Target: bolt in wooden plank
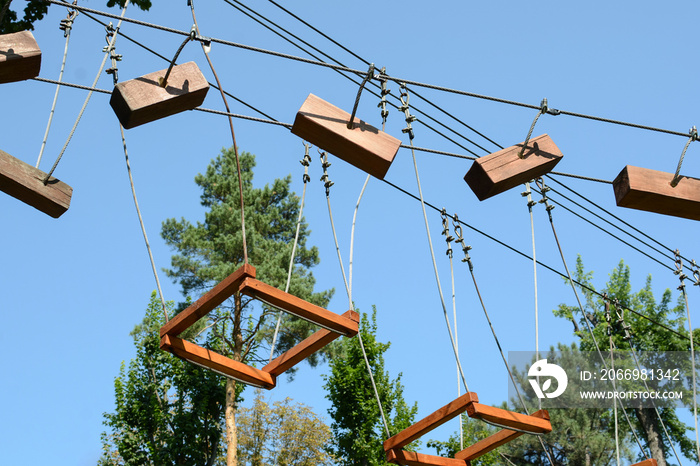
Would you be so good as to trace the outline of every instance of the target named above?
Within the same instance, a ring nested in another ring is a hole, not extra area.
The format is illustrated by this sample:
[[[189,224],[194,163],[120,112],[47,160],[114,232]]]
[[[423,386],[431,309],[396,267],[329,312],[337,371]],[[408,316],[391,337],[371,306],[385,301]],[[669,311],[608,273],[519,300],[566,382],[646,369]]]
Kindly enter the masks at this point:
[[[491,422],[500,426],[509,427],[530,432],[535,434],[552,432],[550,420],[518,413],[474,402],[467,405],[467,412],[470,417],[480,419],[487,422]]]
[[[700,179],[682,176],[675,187],[670,186],[675,174],[627,165],[613,181],[613,185],[616,201],[618,206],[694,220],[700,220]]]
[[[235,271],[187,308],[169,320],[166,324],[161,327],[160,332],[161,337],[167,334],[177,336],[192,325],[198,320],[210,312],[235,293],[238,292],[240,285],[245,278],[256,276],[256,269],[247,263]]]
[[[40,170],[0,150],[0,190],[54,218],[60,217],[69,208],[73,189],[70,186],[53,177],[49,178],[48,184],[43,185],[47,174]]]
[[[209,89],[209,84],[194,61],[174,66],[169,77],[165,88],[160,86],[159,79],[164,77],[167,69],[159,71],[134,79],[116,84],[112,94],[110,104],[122,125],[128,129],[178,113],[195,108],[202,104]]]
[[[355,336],[358,332],[358,323],[352,320],[341,316],[273,287],[253,278],[246,278],[240,286],[240,292],[247,295],[258,299],[291,314],[316,324],[334,332],[347,336]]]
[[[521,160],[519,153],[523,147],[523,143],[507,148],[475,160],[464,179],[481,202],[484,200],[550,172],[563,156],[561,152],[548,135],[544,134],[530,139]]]
[[[254,386],[267,389],[271,389],[275,387],[276,381],[274,377],[267,373],[233,360],[215,352],[174,336],[165,334],[161,339],[160,347],[182,358],[220,373],[229,377]]]
[[[431,455],[397,449],[393,449],[386,452],[386,462],[411,466],[470,466],[470,462],[462,460]]]
[[[325,329],[321,329],[278,357],[262,368],[263,371],[267,372],[276,377],[294,366],[342,335]],[[359,313],[349,310],[341,316],[353,321],[359,324]]]
[[[24,31],[20,32],[0,35],[0,83],[16,82],[33,78],[39,75],[41,64],[41,51],[34,37],[30,31]]]
[[[478,402],[478,397],[476,393],[469,392],[451,402],[399,433],[386,440],[383,445],[385,450],[400,449],[419,438],[426,433],[434,429],[457,416],[466,410],[468,405]]]
[[[355,117],[351,130],[347,126],[350,118],[350,114],[310,93],[296,116],[292,129],[292,133],[321,148],[377,178],[383,179],[387,172],[402,142],[392,136],[360,120]]]
[[[524,434],[523,432],[515,431],[507,429],[503,429],[484,439],[479,441],[463,450],[455,454],[455,458],[469,461],[480,457],[502,445],[507,443],[515,439]],[[533,413],[531,416],[549,420],[549,413],[545,410],[540,410]]]

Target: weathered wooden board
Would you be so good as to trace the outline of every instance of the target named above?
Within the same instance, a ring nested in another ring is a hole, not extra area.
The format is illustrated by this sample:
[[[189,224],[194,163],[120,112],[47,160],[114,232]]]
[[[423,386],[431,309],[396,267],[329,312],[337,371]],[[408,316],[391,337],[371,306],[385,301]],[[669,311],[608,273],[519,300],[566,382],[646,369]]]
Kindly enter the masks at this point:
[[[258,299],[291,314],[316,324],[334,332],[347,336],[355,336],[358,332],[358,322],[348,318],[341,316],[273,287],[253,278],[246,278],[242,283],[240,287],[240,292],[247,295]]]
[[[0,83],[4,83],[20,81],[33,78],[39,75],[41,64],[41,51],[30,30],[20,32],[0,35]]]
[[[312,335],[282,354],[261,369],[276,377],[294,366],[342,335],[325,329],[320,329]],[[355,322],[359,323],[359,314],[354,311],[350,310],[341,315]]]
[[[231,274],[183,311],[176,315],[161,327],[160,332],[161,337],[167,334],[177,336],[192,325],[198,320],[210,312],[239,290],[240,285],[244,279],[250,277],[254,278],[256,274],[255,268],[249,264],[245,264]]]
[[[426,433],[434,429],[457,416],[466,410],[469,405],[479,401],[476,393],[470,392],[451,402],[399,433],[391,437],[384,442],[384,448],[386,452],[396,449],[400,449],[419,438]]]
[[[291,132],[320,148],[325,150],[377,178],[383,179],[387,172],[400,146],[401,142],[397,139],[356,118],[353,122],[352,129],[348,129],[347,125],[351,115],[314,95],[310,94],[297,114]]]
[[[616,200],[618,206],[695,220],[700,220],[700,179],[682,176],[674,188],[670,184],[675,174],[627,165],[620,173],[613,182],[613,186]]]
[[[397,449],[393,449],[386,452],[386,462],[411,466],[470,466],[471,463],[468,461],[425,454]]]
[[[455,454],[455,458],[469,461],[484,455],[498,447],[515,439],[524,434],[523,432],[515,431],[507,429],[502,429],[496,433],[478,442]],[[545,410],[540,410],[533,413],[531,416],[549,420],[549,413]]]
[[[649,459],[638,463],[636,463],[630,466],[657,466],[657,461],[654,459]]]
[[[122,125],[128,129],[178,113],[195,108],[202,104],[209,89],[209,84],[194,61],[174,66],[169,77],[165,88],[159,85],[159,79],[164,77],[167,69],[159,71],[134,79],[116,84],[112,94],[110,104]]]
[[[561,152],[548,135],[544,134],[530,139],[524,153],[524,159],[519,157],[523,144],[512,146],[475,160],[464,179],[478,198],[482,201],[495,195],[522,184],[550,172],[563,156]]]
[[[509,427],[534,433],[546,433],[551,432],[552,428],[549,420],[544,418],[531,416],[510,411],[474,402],[469,404],[466,409],[469,416],[475,418],[494,423],[500,426]]]
[[[0,190],[54,218],[58,218],[69,208],[72,194],[72,188],[52,176],[46,185],[43,184],[47,174],[0,150]]]
[[[231,359],[195,344],[171,335],[165,335],[161,337],[160,347],[182,358],[220,373],[226,376],[257,387],[268,389],[274,388],[276,384],[276,379],[267,373]]]

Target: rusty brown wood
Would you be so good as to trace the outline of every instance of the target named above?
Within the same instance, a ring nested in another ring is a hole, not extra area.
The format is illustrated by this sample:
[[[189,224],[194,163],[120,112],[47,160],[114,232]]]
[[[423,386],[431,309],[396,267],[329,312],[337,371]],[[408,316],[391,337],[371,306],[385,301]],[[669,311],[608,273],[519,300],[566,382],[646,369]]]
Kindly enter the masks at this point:
[[[519,156],[523,143],[512,146],[475,160],[464,179],[475,194],[481,201],[541,176],[551,171],[563,156],[561,152],[548,135],[544,134],[530,139],[521,159]]]
[[[128,129],[187,110],[191,110],[202,104],[209,89],[209,85],[206,79],[194,62],[189,62],[184,64],[174,66],[169,77],[165,89],[159,85],[159,78],[163,78],[167,69],[162,70],[134,79],[119,83],[115,86],[110,100],[110,104],[122,125]]]
[[[613,186],[617,205],[629,208],[695,220],[700,220],[700,179],[682,176],[674,188],[670,184],[675,174],[627,165],[620,173],[613,182]]]
[[[549,433],[552,429],[549,419],[535,417],[485,405],[475,402],[468,405],[466,410],[469,416],[473,418],[477,418],[488,422],[492,422],[501,426],[522,430],[533,433]]]
[[[636,463],[630,466],[657,466],[657,461],[654,459],[648,459],[641,462],[637,463]]]
[[[402,142],[392,136],[356,118],[351,129],[347,127],[350,118],[350,114],[310,93],[297,114],[291,132],[377,178],[383,179],[387,172]]]
[[[41,51],[30,30],[20,32],[0,35],[0,83],[15,82],[33,78],[39,75],[41,64]]]
[[[411,466],[469,466],[472,464],[468,461],[425,454],[397,449],[393,449],[386,452],[386,462]]]
[[[73,189],[70,186],[53,177],[49,178],[48,183],[44,185],[46,173],[0,150],[0,190],[54,218],[60,217],[69,208]]]

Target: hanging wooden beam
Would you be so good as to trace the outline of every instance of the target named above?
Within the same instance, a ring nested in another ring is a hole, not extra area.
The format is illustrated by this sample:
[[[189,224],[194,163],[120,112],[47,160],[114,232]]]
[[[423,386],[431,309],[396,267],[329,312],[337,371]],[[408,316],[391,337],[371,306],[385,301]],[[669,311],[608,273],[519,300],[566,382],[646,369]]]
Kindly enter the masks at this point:
[[[161,327],[160,332],[161,337],[167,334],[177,336],[207,314],[217,307],[232,295],[237,292],[243,280],[250,277],[253,278],[257,275],[255,268],[249,264],[245,264],[215,286],[208,292],[187,308],[169,320],[166,324]]]
[[[494,423],[500,426],[508,427],[536,434],[539,433],[546,433],[551,432],[552,428],[549,420],[543,418],[526,415],[474,402],[469,404],[466,409],[469,416],[475,418]]]
[[[637,463],[636,463],[630,466],[657,466],[657,461],[654,459],[648,459],[641,462]]]
[[[134,79],[116,84],[112,94],[110,104],[122,125],[128,129],[197,107],[202,104],[209,89],[209,84],[194,61],[174,66],[168,78],[166,87],[162,87],[159,83],[159,79],[164,77],[167,69],[159,71]]]
[[[392,136],[358,119],[354,119],[352,126],[349,130],[347,126],[350,119],[350,114],[310,93],[297,114],[292,129],[292,133],[364,171],[377,178],[383,179],[387,172],[402,142]]]
[[[430,455],[398,449],[393,449],[386,452],[386,462],[411,466],[469,466],[472,464],[469,461]]]
[[[469,461],[480,457],[502,445],[507,443],[519,437],[525,433],[507,429],[503,429],[484,439],[479,441],[463,450],[455,454],[455,458]],[[548,411],[544,410],[540,410],[531,414],[531,416],[547,420],[550,420]]]
[[[49,178],[48,183],[43,184],[47,174],[40,170],[0,150],[0,190],[54,218],[58,218],[69,209],[73,189],[68,185],[53,177]]]
[[[670,186],[675,174],[627,165],[613,181],[613,185],[616,201],[618,206],[695,220],[700,220],[700,179],[682,176],[675,187]]]
[[[246,278],[242,283],[240,287],[240,292],[247,295],[258,299],[291,314],[316,324],[334,332],[347,336],[355,336],[358,332],[358,322],[336,314],[264,283],[253,278]]]
[[[268,373],[275,377],[280,375],[339,337],[342,336],[338,333],[332,332],[326,329],[321,329],[278,357],[262,368],[263,371]],[[340,316],[351,320],[359,324],[359,314],[354,311],[350,310]]]
[[[469,392],[451,402],[404,430],[398,434],[391,437],[383,443],[385,451],[400,449],[419,438],[424,434],[434,429],[457,416],[467,410],[469,405],[479,401],[476,393]]]
[[[257,387],[268,389],[274,388],[276,384],[276,378],[267,373],[231,359],[195,344],[171,335],[166,334],[161,339],[160,348],[170,352],[182,358],[222,374],[226,376]]]
[[[41,64],[41,51],[30,30],[20,32],[0,35],[0,83],[16,82],[33,78],[39,75]]]
[[[519,157],[523,144],[512,146],[475,160],[464,179],[480,201],[484,200],[502,192],[549,173],[563,156],[561,152],[548,135],[544,134],[530,139],[523,155],[523,159]]]

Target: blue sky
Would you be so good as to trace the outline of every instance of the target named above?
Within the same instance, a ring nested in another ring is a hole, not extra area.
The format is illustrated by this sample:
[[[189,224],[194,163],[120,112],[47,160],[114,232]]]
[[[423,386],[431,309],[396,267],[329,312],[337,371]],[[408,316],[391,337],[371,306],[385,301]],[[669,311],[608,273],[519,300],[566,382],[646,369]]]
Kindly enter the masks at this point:
[[[70,210],[57,221],[5,195],[1,195],[3,257],[0,284],[4,322],[0,335],[5,354],[0,393],[1,405],[0,449],[4,464],[90,465],[99,458],[102,413],[113,408],[113,381],[121,363],[135,355],[129,332],[141,319],[155,285],[130,192],[118,124],[105,95],[95,93],[55,175],[75,189]],[[697,36],[691,1],[662,6],[657,2],[444,2],[429,5],[419,1],[322,3],[301,0],[284,6],[392,76],[537,105],[547,96],[550,107],[685,132],[698,121],[697,62],[693,57]],[[380,340],[393,342],[385,358],[392,377],[402,372],[406,400],[418,402],[421,418],[457,397],[455,365],[440,305],[419,203],[374,178],[369,185],[358,216],[355,248],[353,298],[362,311],[377,305]],[[230,140],[226,117],[200,112],[187,112],[127,131],[127,143],[141,209],[158,267],[168,267],[171,252],[159,237],[161,221],[171,217],[199,220],[204,215],[193,179]],[[358,86],[329,69],[214,43],[211,57],[227,91],[281,121],[289,123],[310,92],[350,112]],[[564,116],[544,115],[533,134],[548,133],[565,155],[556,170],[610,181],[628,164],[673,173],[686,138]],[[485,237],[464,228],[482,294],[505,351],[534,350],[533,263]],[[471,161],[417,152],[417,159],[426,200],[459,215],[460,219],[528,254],[532,251],[529,216],[519,188],[480,203],[462,180]],[[559,207],[552,213],[569,267],[580,253],[600,288],[621,258],[631,266],[634,290],[641,288],[650,273],[657,296],[678,284],[669,258],[661,265]],[[464,264],[456,262],[460,354],[470,388],[486,403],[499,403],[507,397],[507,377]],[[0,149],[33,165],[36,161],[55,89],[52,84],[31,81],[0,85]],[[537,111],[418,87],[420,94],[505,147],[523,141]],[[302,193],[302,141],[282,127],[243,120],[234,120],[239,148],[257,154],[256,185],[292,174],[296,193]],[[686,257],[699,259],[696,222],[615,207],[612,185],[560,177],[561,182]],[[342,314],[347,306],[331,232],[315,148],[305,214],[323,262],[314,271],[320,289],[337,289],[329,309]],[[301,56],[306,55],[219,0],[195,4],[202,35]],[[104,28],[79,14],[72,33],[64,81],[91,85],[103,56]],[[366,174],[331,156],[332,203],[341,249],[346,265],[353,209]],[[575,298],[560,277],[539,267],[540,347],[572,341],[571,324],[553,317],[551,310]],[[325,367],[301,370],[292,384],[283,380],[267,395],[273,401],[289,396],[324,415],[328,405],[322,387]],[[41,77],[57,80],[65,41],[57,26],[67,11],[54,5],[33,32],[43,52]],[[41,169],[47,171],[63,145],[87,93],[64,87],[61,92]],[[368,67],[266,1],[250,6],[354,69]],[[121,81],[166,68],[165,62],[120,37],[116,43]],[[156,2],[148,14],[131,7],[126,16],[187,31],[193,25],[187,2]],[[536,256],[543,262],[564,271],[543,207],[535,207]],[[125,22],[121,31],[164,55],[172,56],[183,38]],[[401,148],[385,179],[417,194],[410,151]],[[449,300],[450,275],[438,213],[427,211],[444,291]],[[466,155],[466,151],[416,122],[414,145]],[[377,127],[381,122],[376,97],[364,92],[357,115]],[[414,96],[409,101],[470,139],[480,138]],[[209,80],[214,81],[199,46],[189,43],[178,61],[195,60]],[[403,114],[392,109],[386,131],[405,142]],[[682,173],[693,177],[700,169],[697,143],[689,147]],[[179,288],[160,273],[166,299],[180,301]],[[698,287],[689,287],[690,310],[698,326]],[[219,95],[212,88],[202,106],[223,111]],[[260,116],[239,104],[230,102],[233,113]],[[450,435],[458,426],[448,423],[431,438]],[[112,89],[111,77],[103,74],[97,87]],[[105,11],[102,0],[85,5]],[[496,147],[480,140],[489,151]]]

